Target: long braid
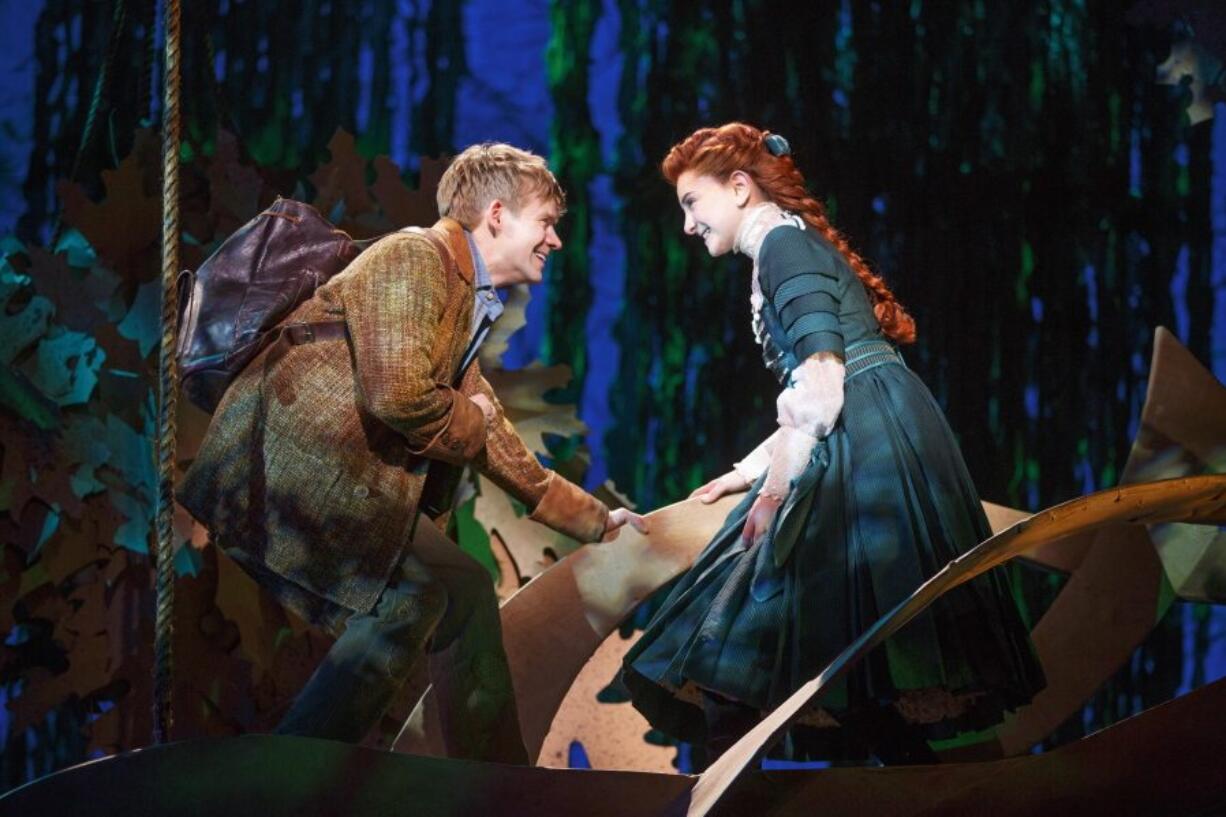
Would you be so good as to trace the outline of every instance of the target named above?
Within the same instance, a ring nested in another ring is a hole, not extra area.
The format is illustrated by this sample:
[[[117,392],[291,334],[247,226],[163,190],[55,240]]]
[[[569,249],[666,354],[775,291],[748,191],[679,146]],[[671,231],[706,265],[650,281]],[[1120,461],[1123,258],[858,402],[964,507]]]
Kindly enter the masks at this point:
[[[803,177],[790,156],[774,156],[764,146],[765,132],[746,124],[734,122],[719,127],[700,129],[672,148],[661,164],[664,175],[673,185],[684,171],[691,170],[725,181],[736,169],[746,172],[770,199],[783,208],[797,213],[837,249],[859,278],[874,304],[874,314],[884,333],[899,344],[913,343],[916,338],[915,322],[898,301],[883,279],[874,273],[830,222],[824,206],[807,192]]]
[[[847,240],[831,223],[823,205],[807,193],[802,176],[789,156],[772,158],[781,171],[760,178],[750,170],[751,174],[769,197],[782,208],[798,213],[836,248],[856,274],[869,293],[874,305],[874,314],[885,334],[900,344],[910,344],[916,340],[916,328],[914,320],[898,302],[883,278],[873,272],[859,254],[854,251]]]

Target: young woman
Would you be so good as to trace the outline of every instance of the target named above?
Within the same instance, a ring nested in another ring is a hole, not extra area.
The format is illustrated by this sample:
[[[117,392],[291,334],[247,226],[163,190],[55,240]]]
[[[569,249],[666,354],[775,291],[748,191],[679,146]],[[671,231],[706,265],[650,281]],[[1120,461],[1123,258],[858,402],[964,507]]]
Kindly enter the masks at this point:
[[[896,345],[915,341],[915,324],[890,291],[830,224],[822,205],[808,194],[785,139],[741,123],[699,130],[672,148],[662,164],[665,177],[675,186],[688,234],[698,236],[713,257],[737,250],[754,261],[750,293],[753,327],[767,366],[784,386],[777,400],[778,430],[730,471],[694,492],[708,503],[727,493],[749,491],[692,567],[679,581],[626,659],[624,677],[637,708],[659,729],[719,753],[828,663],[858,635],[951,560],[991,534],[954,436],[929,390],[905,365]],[[935,761],[927,741],[993,725],[1044,686],[1043,676],[1003,575],[998,570],[953,592],[903,629],[812,708],[792,732],[793,756],[873,752],[885,764]]]

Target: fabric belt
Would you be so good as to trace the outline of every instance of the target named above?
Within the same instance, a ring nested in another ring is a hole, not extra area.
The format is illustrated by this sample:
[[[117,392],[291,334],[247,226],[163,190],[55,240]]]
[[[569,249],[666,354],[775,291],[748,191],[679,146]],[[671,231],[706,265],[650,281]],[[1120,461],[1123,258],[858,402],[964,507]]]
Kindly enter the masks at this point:
[[[848,345],[845,349],[846,360],[845,364],[845,382],[864,372],[882,365],[891,364],[905,365],[903,358],[894,345],[888,342],[879,340],[865,340]]]
[[[328,322],[302,323],[287,324],[281,328],[281,336],[290,345],[299,345],[323,341],[344,339],[348,336],[345,321],[330,321]]]

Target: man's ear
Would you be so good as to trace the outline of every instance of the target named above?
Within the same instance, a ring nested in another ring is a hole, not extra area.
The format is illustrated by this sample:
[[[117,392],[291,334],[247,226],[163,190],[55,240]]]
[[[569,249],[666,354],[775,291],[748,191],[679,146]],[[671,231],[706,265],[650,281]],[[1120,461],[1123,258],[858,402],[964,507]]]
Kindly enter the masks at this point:
[[[743,171],[737,170],[732,172],[729,178],[729,183],[732,187],[735,204],[739,207],[745,207],[750,201],[752,190],[752,182],[749,176]]]
[[[499,199],[493,199],[487,207],[485,221],[492,235],[496,235],[502,230],[502,217],[505,211],[505,206]]]

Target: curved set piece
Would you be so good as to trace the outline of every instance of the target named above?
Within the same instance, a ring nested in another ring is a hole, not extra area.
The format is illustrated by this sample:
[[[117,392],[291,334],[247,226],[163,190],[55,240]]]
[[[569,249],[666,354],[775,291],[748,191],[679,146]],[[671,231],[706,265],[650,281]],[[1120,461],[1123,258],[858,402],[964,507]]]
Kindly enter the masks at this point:
[[[503,638],[515,688],[522,735],[530,758],[537,758],[558,708],[578,673],[608,635],[651,593],[686,569],[716,531],[740,498],[728,496],[708,506],[691,499],[648,514],[651,536],[644,536],[627,525],[614,542],[584,546],[536,577],[503,604],[501,610]],[[433,691],[427,690],[410,716],[394,748],[411,754],[444,756]]]
[[[1122,486],[1064,503],[1032,516],[998,506],[985,506],[996,534],[943,569],[882,619],[698,777],[666,774],[511,767],[391,753],[303,738],[263,736],[197,741],[127,753],[63,771],[0,797],[0,815],[76,813],[84,801],[99,805],[98,813],[259,815],[347,813],[359,816],[409,808],[440,815],[569,813],[672,816],[769,811],[773,814],[861,814],[994,813],[996,817],[1040,812],[1054,805],[1079,812],[1130,811],[1195,814],[1226,802],[1226,784],[1215,765],[1226,750],[1226,733],[1211,727],[1226,717],[1226,680],[1219,681],[1054,751],[1032,756],[1024,751],[1069,715],[1123,662],[1175,597],[1217,601],[1226,582],[1226,474],[1226,453],[1226,391],[1164,330],[1158,330],[1147,403]],[[764,772],[752,768],[753,762],[808,702],[939,596],[987,570],[1019,557],[1069,574],[1069,581],[1032,633],[1050,685],[997,731],[1002,760],[923,767]],[[536,757],[568,688],[591,655],[639,602],[689,565],[738,499],[729,496],[712,506],[686,501],[651,513],[649,538],[626,528],[616,542],[584,547],[530,582],[502,607],[504,638],[519,699],[520,724],[530,752]],[[423,755],[440,754],[431,694],[415,710],[397,748]]]
[[[1226,801],[1226,785],[1215,766],[1226,751],[1226,732],[1205,726],[1226,719],[1226,680],[1219,681],[1055,751],[985,762],[884,769],[844,768],[781,772],[751,770],[752,762],[806,703],[942,593],[1018,555],[1071,575],[1065,589],[1034,632],[1050,688],[999,731],[1004,752],[1020,752],[1051,723],[1057,723],[1127,656],[1173,596],[1163,586],[1196,598],[1210,597],[1226,561],[1216,525],[1226,524],[1226,475],[1215,474],[1128,485],[1067,502],[1032,517],[994,505],[987,508],[997,534],[942,570],[874,626],[700,776],[514,767],[397,754],[303,738],[264,736],[186,742],[107,758],[51,775],[0,798],[0,815],[76,813],[84,801],[98,805],[97,813],[227,814],[231,817],[348,813],[358,817],[408,808],[439,815],[573,813],[592,815],[700,815],[712,813],[810,814],[817,805],[827,815],[960,813],[1029,814],[1057,805],[1072,812],[1129,811],[1195,814]],[[607,635],[642,599],[688,566],[738,500],[732,496],[710,506],[688,501],[652,513],[650,538],[626,529],[617,542],[583,548],[532,581],[503,606],[504,637],[519,698],[522,729],[530,750],[536,755],[570,683]],[[1143,424],[1124,476],[1126,482],[1221,469],[1226,430],[1226,392],[1163,330],[1159,330]],[[415,711],[398,747],[430,755],[437,737],[429,695]]]
[[[1024,558],[1070,574],[1067,582],[1031,633],[1046,672],[1048,684],[1029,705],[1015,712],[996,732],[1000,750],[1006,756],[1023,753],[1073,715],[1094,692],[1126,662],[1177,598],[1226,603],[1226,532],[1209,525],[1165,524],[1138,525],[1116,524],[1040,545]],[[1120,479],[1122,485],[1208,473],[1226,473],[1226,389],[1164,328],[1157,329],[1146,398],[1135,440]]]
[[[793,695],[712,764],[695,785],[686,814],[692,817],[707,814],[723,793],[760,753],[777,739],[807,703],[848,672],[851,667],[946,592],[1042,544],[1121,522],[1139,526],[1170,522],[1191,522],[1213,525],[1226,525],[1226,475],[1215,474],[1121,487],[1072,500],[1035,515],[986,540],[946,566],[860,636],[820,674],[797,690]]]
[[[1085,497],[1031,518],[1023,512],[984,503],[994,531],[999,534],[1024,519],[1028,532],[1022,559],[1069,574],[1069,581],[1031,633],[1048,677],[1048,687],[998,729],[997,743],[984,747],[988,756],[1021,754],[1056,728],[1117,670],[1150,631],[1174,597],[1168,588],[1192,590],[1192,598],[1205,598],[1204,588],[1226,584],[1226,536],[1210,526],[1135,524],[1124,518],[1084,526],[1038,522],[1092,497]],[[521,727],[530,755],[536,758],[569,686],[599,646],[640,601],[684,570],[710,539],[739,498],[729,496],[710,506],[687,500],[649,514],[650,537],[626,528],[616,542],[584,547],[533,580],[503,605],[503,635],[519,700]],[[1123,474],[1124,483],[1226,470],[1226,390],[1165,329],[1157,329],[1147,397],[1136,441]],[[395,748],[416,754],[443,755],[429,692],[412,715]],[[585,736],[589,753],[602,736]]]
[[[881,620],[700,776],[516,767],[397,754],[326,741],[282,736],[253,736],[185,742],[94,761],[41,779],[0,798],[0,814],[77,814],[84,802],[97,814],[226,814],[230,817],[270,817],[343,813],[359,817],[408,809],[442,816],[480,814],[506,817],[547,813],[673,817],[763,811],[778,815],[811,814],[817,805],[825,815],[906,815],[992,812],[997,817],[1041,813],[1054,806],[1071,813],[1115,812],[1198,814],[1226,800],[1226,784],[1217,768],[1226,749],[1226,733],[1211,726],[1226,716],[1226,680],[1217,682],[1055,751],[987,762],[879,769],[847,768],[777,772],[754,771],[747,766],[805,703],[944,592],[1042,543],[1118,522],[1140,525],[1170,522],[1226,523],[1226,475],[1211,475],[1130,486],[1076,499],[1011,526],[949,565]],[[578,601],[583,570],[563,572]],[[536,696],[538,718],[551,694],[520,687],[529,697]],[[542,678],[544,689],[565,685],[559,680]],[[593,626],[576,615],[597,641]]]

